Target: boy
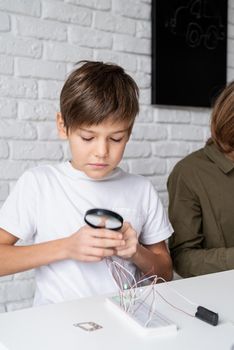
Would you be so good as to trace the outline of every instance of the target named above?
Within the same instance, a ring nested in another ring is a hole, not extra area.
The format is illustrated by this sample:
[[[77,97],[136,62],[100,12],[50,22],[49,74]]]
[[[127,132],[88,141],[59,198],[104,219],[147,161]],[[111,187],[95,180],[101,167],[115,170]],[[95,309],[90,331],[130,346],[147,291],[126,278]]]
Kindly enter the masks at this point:
[[[121,159],[139,108],[138,101],[138,87],[131,77],[120,67],[116,65],[85,61],[82,65],[70,74],[61,92],[60,101],[61,112],[57,114],[57,126],[60,137],[68,140],[71,153],[71,161],[53,166],[43,165],[25,172],[16,185],[0,211],[0,275],[10,274],[36,267],[36,290],[34,304],[37,305],[114,292],[117,287],[105,261],[107,257],[117,256],[127,263],[129,269],[134,273],[137,268],[144,273],[156,274],[168,280],[172,278],[172,266],[170,257],[164,241],[171,235],[172,229],[158,197],[149,181],[141,176],[127,174],[117,166]],[[95,229],[84,224],[84,215],[87,210],[96,207],[110,209],[122,215],[125,221],[120,232],[106,229]],[[33,240],[34,244],[27,246],[14,246],[18,239]]]

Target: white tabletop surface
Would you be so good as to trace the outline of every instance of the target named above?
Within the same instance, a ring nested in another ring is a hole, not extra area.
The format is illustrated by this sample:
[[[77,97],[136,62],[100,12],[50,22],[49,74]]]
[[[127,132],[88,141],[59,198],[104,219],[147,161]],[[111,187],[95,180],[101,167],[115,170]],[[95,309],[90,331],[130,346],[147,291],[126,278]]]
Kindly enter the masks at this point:
[[[218,326],[212,326],[196,318],[187,315],[173,308],[159,298],[157,306],[158,310],[177,324],[178,330],[175,335],[153,336],[146,336],[139,333],[137,329],[131,326],[126,318],[122,317],[108,306],[105,297],[98,297],[83,299],[62,303],[0,314],[0,350],[6,350],[1,344],[9,350],[76,350],[80,349],[91,350],[128,350],[158,349],[169,350],[201,350],[205,349],[220,350],[230,350],[234,344],[234,270],[171,282],[156,286],[162,295],[175,305],[189,312],[193,307],[178,296],[174,290],[180,293],[193,302],[219,313],[220,320]],[[89,332],[73,326],[77,322],[95,322],[103,327],[97,331]]]

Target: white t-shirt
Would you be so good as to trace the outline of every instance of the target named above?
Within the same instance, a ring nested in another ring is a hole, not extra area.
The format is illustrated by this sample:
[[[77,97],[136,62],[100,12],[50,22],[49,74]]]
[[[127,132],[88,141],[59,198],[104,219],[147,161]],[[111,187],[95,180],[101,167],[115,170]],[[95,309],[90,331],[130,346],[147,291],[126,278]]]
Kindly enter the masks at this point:
[[[19,179],[0,211],[0,227],[23,240],[38,243],[66,237],[79,230],[84,224],[84,214],[88,209],[101,208],[115,211],[131,224],[138,234],[139,240],[142,244],[150,245],[167,239],[173,231],[159,198],[152,185],[146,178],[138,175],[129,174],[118,168],[102,180],[94,180],[88,177],[83,173],[73,168],[69,161],[55,166],[45,165],[26,171]],[[110,293],[118,289],[105,259],[100,262],[89,263],[72,260],[65,260],[40,267],[36,272],[36,291],[34,303],[36,305],[75,299],[81,297]],[[134,273],[135,266],[127,261],[128,268]]]

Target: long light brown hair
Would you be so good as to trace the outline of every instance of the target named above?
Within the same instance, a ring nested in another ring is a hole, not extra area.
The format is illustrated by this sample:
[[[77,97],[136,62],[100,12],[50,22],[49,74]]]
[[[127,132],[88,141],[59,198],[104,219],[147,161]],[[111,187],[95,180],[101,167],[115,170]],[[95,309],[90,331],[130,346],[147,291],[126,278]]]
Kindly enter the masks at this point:
[[[211,118],[211,138],[206,142],[209,144],[213,141],[223,153],[228,153],[234,151],[234,81],[227,85],[221,93],[216,100],[212,111]]]

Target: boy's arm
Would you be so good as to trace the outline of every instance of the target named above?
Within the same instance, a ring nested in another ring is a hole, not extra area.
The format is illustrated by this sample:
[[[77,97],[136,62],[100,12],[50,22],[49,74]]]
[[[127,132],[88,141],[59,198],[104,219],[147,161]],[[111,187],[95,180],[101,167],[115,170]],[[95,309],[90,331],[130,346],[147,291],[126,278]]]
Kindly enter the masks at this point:
[[[68,237],[58,239],[36,244],[25,246],[13,246],[18,240],[18,238],[6,231],[0,228],[0,276],[16,273],[52,263],[58,261],[68,259],[83,261],[99,261],[108,256],[112,256],[115,252],[114,248],[119,247],[124,244],[121,233],[109,230],[101,229],[94,229],[84,225],[81,229]]]
[[[0,276],[11,274],[24,271],[44,265],[51,263],[51,262],[60,260],[65,258],[64,249],[62,248],[63,240],[57,240],[39,244],[24,246],[13,246],[18,240],[18,238],[6,231],[0,228]]]
[[[173,273],[172,261],[166,245],[165,241],[164,241],[151,245],[145,246],[138,244],[136,252],[131,259],[132,262],[145,274],[152,275],[154,274],[168,281],[172,279]]]
[[[125,246],[117,248],[117,255],[125,259],[128,259],[136,265],[144,274],[151,275],[156,275],[165,279],[166,280],[172,280],[173,274],[172,261],[166,245],[164,241],[155,244],[149,245],[142,245],[138,243],[137,235],[135,231],[129,223],[125,222],[121,231],[125,240]]]

